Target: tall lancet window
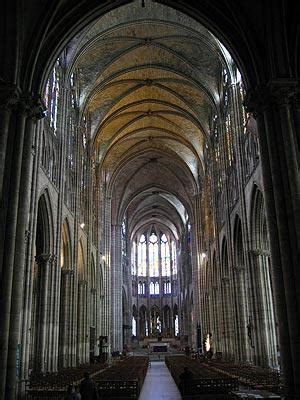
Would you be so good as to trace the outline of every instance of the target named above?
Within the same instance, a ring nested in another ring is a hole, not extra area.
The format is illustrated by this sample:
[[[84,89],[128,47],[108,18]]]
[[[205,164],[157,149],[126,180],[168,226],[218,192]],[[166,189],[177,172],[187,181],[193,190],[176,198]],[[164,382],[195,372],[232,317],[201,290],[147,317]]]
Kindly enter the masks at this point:
[[[162,272],[162,276],[170,276],[171,272],[170,267],[170,249],[169,244],[167,238],[165,234],[164,233],[161,237],[161,252]]]
[[[172,273],[173,275],[177,275],[177,263],[176,248],[176,244],[173,239],[172,242]]]
[[[132,245],[131,254],[131,271],[132,275],[136,275],[136,246],[137,248],[135,240]]]
[[[173,275],[177,275],[177,264],[176,249],[176,245],[175,241],[172,241],[171,245],[172,249],[172,273]]]
[[[147,256],[146,258],[147,248],[145,235],[141,235],[138,247],[138,275],[141,276],[146,276]]]
[[[150,281],[149,290],[150,295],[154,295],[155,293],[154,284],[155,283],[151,282]]]
[[[58,109],[59,93],[60,88],[59,79],[59,69],[60,63],[59,59],[58,59],[52,71],[46,84],[44,99],[45,104],[47,108],[46,114],[49,119],[50,125],[53,129],[55,134],[57,127],[57,119]]]
[[[149,275],[155,277],[159,276],[159,271],[158,252],[158,242],[157,235],[153,232],[152,232],[149,239]]]

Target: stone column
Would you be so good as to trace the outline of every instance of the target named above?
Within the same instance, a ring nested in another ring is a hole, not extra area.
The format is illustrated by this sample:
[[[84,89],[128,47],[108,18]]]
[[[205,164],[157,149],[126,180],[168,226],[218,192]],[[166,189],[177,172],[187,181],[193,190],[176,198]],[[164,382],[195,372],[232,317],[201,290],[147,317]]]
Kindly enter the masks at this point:
[[[253,303],[255,312],[253,312],[253,332],[255,359],[255,363],[262,366],[267,367],[269,366],[268,347],[268,336],[270,335],[267,324],[266,308],[263,285],[264,285],[263,279],[264,279],[262,268],[260,261],[260,256],[259,251],[251,251],[252,261],[252,287]]]
[[[83,280],[78,282],[78,306],[77,315],[77,363],[82,364],[87,362],[86,346],[87,338],[87,330],[86,317],[87,300],[86,296],[87,292],[87,281]]]
[[[203,326],[202,315],[204,314],[204,310],[201,306],[200,297],[201,286],[200,279],[201,270],[203,270],[203,259],[200,254],[204,252],[206,253],[207,249],[204,248],[203,239],[202,225],[201,216],[201,194],[196,194],[194,197],[194,224],[192,225],[194,229],[193,240],[193,250],[192,255],[193,265],[192,274],[194,289],[194,311],[195,317],[194,321],[193,334],[194,340],[192,345],[195,349],[197,346],[197,335],[196,328],[198,324]]]
[[[222,321],[223,328],[222,332],[223,346],[225,357],[228,358],[232,355],[231,348],[231,336],[232,331],[231,326],[231,318],[230,297],[230,292],[229,294],[230,286],[230,282],[228,277],[222,277],[221,289],[222,307],[222,314],[223,312]]]
[[[38,266],[37,282],[38,281],[36,308],[36,325],[37,323],[36,330],[35,355],[35,370],[43,372],[46,372],[46,339],[48,332],[47,326],[48,304],[49,278],[50,261],[53,255],[50,254],[43,254],[36,257],[36,262]]]
[[[110,335],[111,329],[111,268],[111,205],[111,199],[107,197],[105,192],[107,188],[104,188],[103,199],[103,232],[102,236],[103,240],[103,254],[102,265],[104,288],[103,314],[102,319],[102,335],[108,338],[107,344],[104,351],[110,354],[111,346],[111,339]]]
[[[56,294],[58,290],[57,279],[57,256],[53,254],[50,260],[49,279],[49,285],[48,292],[49,290],[48,303],[48,309],[47,316],[48,314],[47,323],[48,329],[47,352],[47,361],[46,363],[48,372],[55,372],[57,368],[57,354],[56,337],[57,333],[56,330],[56,326],[58,321],[57,314],[59,306],[56,301]]]
[[[246,316],[245,293],[245,287],[244,278],[245,270],[244,266],[240,266],[236,265],[234,268],[234,283],[235,291],[236,311],[237,330],[236,335],[236,345],[238,352],[238,362],[244,362],[249,360],[247,353],[247,348],[246,321]]]
[[[6,154],[8,138],[10,125],[10,121],[12,110],[16,105],[19,99],[20,95],[18,88],[14,85],[2,84],[0,86],[0,199],[2,199],[2,193],[4,176],[5,164],[7,155]]]
[[[72,343],[70,337],[70,333],[72,317],[71,309],[72,299],[72,283],[71,281],[74,274],[73,270],[63,268],[61,272],[61,285],[60,308],[60,314],[59,337],[59,366],[64,368],[72,366],[71,365]]]
[[[31,327],[32,319],[32,305],[34,278],[33,280],[34,270],[35,238],[31,233],[36,231],[36,227],[37,221],[35,217],[38,199],[38,188],[37,186],[39,165],[40,161],[41,136],[43,125],[43,121],[39,121],[35,126],[35,138],[34,145],[31,150],[33,161],[31,171],[31,175],[30,206],[28,216],[28,225],[26,235],[26,256],[24,260],[25,265],[24,278],[22,283],[23,287],[22,300],[22,315],[20,335],[20,341],[22,353],[21,360],[21,381],[19,382],[18,389],[19,393],[25,393],[25,380],[27,380],[29,376],[29,364],[31,347],[32,325]],[[19,277],[22,274],[18,274]]]
[[[4,261],[0,263],[3,268],[0,272],[1,279],[0,298],[0,313],[3,318],[0,329],[0,350],[1,354],[0,369],[0,396],[7,399],[14,399],[16,389],[16,352],[20,331],[20,313],[22,301],[22,295],[24,276],[25,242],[26,231],[28,227],[29,201],[30,187],[30,173],[32,158],[31,146],[32,146],[33,131],[32,120],[42,116],[42,107],[38,100],[31,95],[24,93],[14,105],[14,109],[8,112],[7,108],[4,112],[1,135],[2,144],[5,148],[5,159],[1,159],[2,176],[0,182],[5,185],[5,192],[1,199],[1,211],[0,216],[1,235],[0,254]]]
[[[76,298],[77,293],[75,281],[76,283],[77,281],[75,273],[70,274],[70,303],[69,308],[70,314],[69,327],[68,336],[68,340],[70,351],[70,359],[69,366],[74,367],[77,365],[76,360],[76,337],[77,333],[76,328],[76,309],[77,311],[76,304]]]
[[[123,347],[122,338],[122,318],[123,320],[122,311],[122,259],[121,236],[121,225],[112,225],[111,230],[111,312],[111,324],[112,346],[112,351],[122,351]]]
[[[265,86],[248,91],[245,103],[250,111],[252,110],[256,113],[259,135],[259,140],[264,187],[267,222],[270,238],[271,262],[271,273],[280,339],[281,364],[284,375],[286,388],[286,399],[295,399],[300,397],[300,300],[299,296],[300,274],[299,265],[300,223],[300,186],[299,163],[299,134],[297,120],[296,96],[299,89],[299,82],[287,79],[271,81]]]

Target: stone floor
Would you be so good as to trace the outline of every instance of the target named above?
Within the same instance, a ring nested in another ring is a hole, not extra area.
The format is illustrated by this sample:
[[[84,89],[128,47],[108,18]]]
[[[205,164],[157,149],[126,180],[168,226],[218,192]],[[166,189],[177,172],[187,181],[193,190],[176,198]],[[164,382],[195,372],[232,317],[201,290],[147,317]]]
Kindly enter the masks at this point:
[[[141,393],[140,392],[139,400],[181,400],[182,398],[180,393],[169,371],[164,362],[156,361],[152,361],[151,365],[148,369]]]

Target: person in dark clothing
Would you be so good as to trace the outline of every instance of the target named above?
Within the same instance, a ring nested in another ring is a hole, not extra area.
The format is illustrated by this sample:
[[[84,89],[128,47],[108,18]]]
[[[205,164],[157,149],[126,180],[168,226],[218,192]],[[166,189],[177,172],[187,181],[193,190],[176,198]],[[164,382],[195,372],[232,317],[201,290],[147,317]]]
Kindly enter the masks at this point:
[[[85,373],[84,378],[81,383],[80,386],[80,388],[81,400],[98,400],[98,394],[97,390],[96,385],[93,379],[91,379],[89,373]]]
[[[181,393],[185,393],[186,391],[186,390],[191,383],[191,382],[193,379],[193,374],[189,369],[188,367],[184,367],[184,372],[180,374],[179,379],[180,377],[180,389]]]
[[[68,385],[66,397],[65,395],[64,400],[80,400],[80,396],[76,392],[74,385]]]

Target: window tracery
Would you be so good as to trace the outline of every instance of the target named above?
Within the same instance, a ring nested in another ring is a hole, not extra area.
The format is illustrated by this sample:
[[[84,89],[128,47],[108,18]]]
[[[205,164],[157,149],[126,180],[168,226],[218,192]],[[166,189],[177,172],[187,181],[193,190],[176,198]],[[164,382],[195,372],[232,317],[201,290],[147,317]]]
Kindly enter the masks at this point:
[[[58,107],[60,95],[60,59],[57,60],[48,80],[46,84],[44,97],[44,101],[47,108],[46,116],[49,120],[50,127],[54,130],[54,133],[56,133],[57,127]]]

